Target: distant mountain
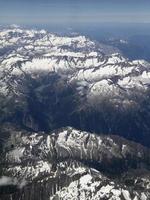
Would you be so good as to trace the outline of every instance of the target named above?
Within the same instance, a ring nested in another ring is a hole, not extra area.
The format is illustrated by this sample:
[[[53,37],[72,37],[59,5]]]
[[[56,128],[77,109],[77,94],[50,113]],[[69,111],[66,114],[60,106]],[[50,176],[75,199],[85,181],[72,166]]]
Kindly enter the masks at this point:
[[[150,45],[149,47],[150,40],[150,36],[149,34],[145,35],[143,34],[139,34],[141,35],[134,35],[129,37],[125,37],[125,39],[119,38],[109,38],[101,40],[106,44],[108,45],[112,45],[120,50],[123,54],[123,55],[131,60],[143,59],[149,62],[150,60]]]

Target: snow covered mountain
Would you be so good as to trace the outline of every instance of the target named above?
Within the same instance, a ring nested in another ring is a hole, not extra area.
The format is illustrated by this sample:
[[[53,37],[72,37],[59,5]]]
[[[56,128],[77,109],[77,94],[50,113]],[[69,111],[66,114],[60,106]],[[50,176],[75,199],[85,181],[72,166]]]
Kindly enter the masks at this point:
[[[122,56],[120,52],[115,48],[92,41],[84,36],[61,36],[49,33],[44,30],[39,31],[23,29],[16,26],[1,28],[0,35],[0,95],[1,109],[4,114],[0,117],[0,121],[14,121],[34,130],[51,130],[65,126],[72,126],[84,130],[101,133],[109,133],[122,135],[127,138],[149,145],[147,138],[150,139],[149,133],[150,129],[149,120],[149,102],[150,97],[149,93],[150,77],[150,64],[143,60],[130,61]],[[67,116],[63,117],[57,116],[58,106],[63,114],[69,109]],[[72,94],[64,104],[62,97]],[[56,115],[54,119],[50,119],[50,115]],[[64,89],[66,95],[59,93]],[[48,111],[48,107],[57,109]],[[75,107],[75,102],[79,105]],[[90,119],[92,114],[93,121]],[[48,106],[51,101],[52,105]],[[139,126],[142,122],[143,126]],[[51,124],[55,125],[53,128]],[[62,121],[66,119],[66,122]]]
[[[35,79],[41,72],[46,73],[55,72],[62,76],[67,76],[69,82],[77,82],[78,87],[77,88],[79,95],[85,95],[89,103],[93,103],[93,99],[102,99],[109,96],[110,101],[117,105],[120,103],[124,106],[136,103],[131,97],[131,95],[135,89],[140,93],[142,93],[149,87],[150,81],[150,64],[143,60],[139,60],[131,62],[125,58],[114,48],[94,42],[83,36],[62,37],[57,35],[51,34],[43,30],[39,31],[33,30],[29,30],[18,28],[11,28],[9,29],[2,29],[0,33],[0,53],[1,77],[0,81],[1,87],[0,93],[7,95],[13,91],[16,95],[20,95],[18,88],[21,85],[20,78],[29,74]]]
[[[96,200],[96,199],[131,200],[144,199],[148,200],[150,197],[150,175],[148,169],[150,166],[150,158],[146,156],[150,154],[150,150],[140,145],[115,136],[98,136],[94,134],[79,131],[70,127],[55,131],[47,135],[43,133],[27,133],[29,132],[15,130],[10,127],[1,132],[6,136],[7,131],[7,140],[3,144],[3,156],[1,156],[1,165],[5,166],[7,165],[3,173],[3,177],[0,181],[1,184],[2,179],[8,180],[8,178],[13,177],[10,183],[16,187],[11,191],[9,188],[10,194],[2,194],[2,192],[8,185],[0,187],[0,191],[3,199],[38,199],[67,199],[65,200],[80,199],[84,200],[91,199]]]

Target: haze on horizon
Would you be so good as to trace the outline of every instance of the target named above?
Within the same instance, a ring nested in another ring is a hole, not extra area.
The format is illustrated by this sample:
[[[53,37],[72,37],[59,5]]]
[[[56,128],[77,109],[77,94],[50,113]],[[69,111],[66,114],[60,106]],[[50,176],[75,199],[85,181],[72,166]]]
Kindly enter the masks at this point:
[[[104,23],[108,22],[119,23],[150,23],[150,1],[146,0],[128,0],[124,1],[120,0],[25,0],[0,0],[0,24],[28,24],[26,25],[35,24],[65,24],[68,26],[72,24],[95,23]]]

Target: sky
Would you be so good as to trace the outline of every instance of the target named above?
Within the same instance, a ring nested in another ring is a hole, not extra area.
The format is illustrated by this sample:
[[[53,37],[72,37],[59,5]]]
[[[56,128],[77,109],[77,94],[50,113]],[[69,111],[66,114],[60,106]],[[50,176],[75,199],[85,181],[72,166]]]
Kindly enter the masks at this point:
[[[60,24],[74,24],[99,23],[113,22],[126,23],[150,23],[150,0],[0,0],[0,24]]]

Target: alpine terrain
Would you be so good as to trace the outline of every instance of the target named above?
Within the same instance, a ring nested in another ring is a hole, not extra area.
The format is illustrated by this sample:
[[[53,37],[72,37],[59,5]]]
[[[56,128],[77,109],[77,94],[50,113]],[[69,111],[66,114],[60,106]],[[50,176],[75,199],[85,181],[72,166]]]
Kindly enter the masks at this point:
[[[5,200],[116,200],[150,200],[150,194],[150,73],[150,63],[144,60],[133,60],[126,58],[116,46],[93,41],[83,35],[68,35],[64,36],[51,33],[44,30],[30,30],[13,25],[5,27],[0,26],[0,199]]]

